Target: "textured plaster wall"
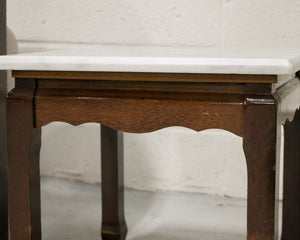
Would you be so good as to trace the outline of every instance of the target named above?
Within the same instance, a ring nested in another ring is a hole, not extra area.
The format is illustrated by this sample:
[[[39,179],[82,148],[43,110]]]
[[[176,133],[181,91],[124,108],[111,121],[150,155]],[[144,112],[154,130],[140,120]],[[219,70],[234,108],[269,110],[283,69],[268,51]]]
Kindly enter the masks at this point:
[[[296,47],[300,46],[300,0],[255,0],[251,1],[241,0],[124,0],[120,1],[114,0],[38,0],[8,0],[8,24],[17,37],[21,52],[23,47],[37,47],[41,49],[56,46],[65,47],[71,44],[93,44],[191,46],[237,46]],[[125,134],[125,164],[126,186],[140,189],[185,191],[242,197],[246,197],[247,176],[245,159],[242,149],[242,139],[230,133],[220,130],[210,130],[197,133],[187,129],[174,127],[147,134]],[[43,128],[43,144],[41,154],[41,174],[78,179],[90,182],[98,182],[100,178],[100,144],[99,139],[100,129],[98,124],[91,123],[75,127],[62,123],[53,123]],[[282,106],[289,109],[285,102]],[[294,102],[300,100],[294,97]]]
[[[258,46],[299,46],[300,33],[298,30],[299,26],[300,6],[299,0],[254,0],[250,1],[242,0],[169,0],[160,1],[156,0],[53,0],[36,0],[8,0],[8,24],[16,34],[18,40],[29,41],[43,41],[68,42],[121,44],[182,45],[213,46],[219,45]]]

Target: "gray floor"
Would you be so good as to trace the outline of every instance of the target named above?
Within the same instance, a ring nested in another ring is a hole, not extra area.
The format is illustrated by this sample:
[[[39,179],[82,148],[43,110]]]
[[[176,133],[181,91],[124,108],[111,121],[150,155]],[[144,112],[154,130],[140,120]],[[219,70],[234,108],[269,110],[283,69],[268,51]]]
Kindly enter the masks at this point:
[[[160,192],[158,193],[130,190],[126,190],[125,196],[126,204],[126,215],[129,231],[127,239],[132,240],[234,240],[246,240],[246,200],[208,196],[204,195]],[[99,228],[101,220],[101,199],[100,186],[73,181],[51,178],[42,178],[42,210],[43,240],[100,240]]]

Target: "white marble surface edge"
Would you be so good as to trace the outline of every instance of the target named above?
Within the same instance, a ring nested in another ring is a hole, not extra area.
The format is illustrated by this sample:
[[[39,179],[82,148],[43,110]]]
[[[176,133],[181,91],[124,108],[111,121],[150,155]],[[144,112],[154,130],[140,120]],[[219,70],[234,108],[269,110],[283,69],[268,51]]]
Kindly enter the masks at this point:
[[[123,46],[95,45],[93,46],[85,46],[74,48],[56,50],[40,51],[31,49],[30,52],[4,56],[0,56],[0,69],[5,70],[29,70],[52,71],[71,71],[140,72],[181,73],[202,73],[225,74],[255,74],[278,75],[290,75],[300,70],[300,49],[292,49],[264,48],[260,49],[256,48],[209,48],[187,47],[159,47]]]

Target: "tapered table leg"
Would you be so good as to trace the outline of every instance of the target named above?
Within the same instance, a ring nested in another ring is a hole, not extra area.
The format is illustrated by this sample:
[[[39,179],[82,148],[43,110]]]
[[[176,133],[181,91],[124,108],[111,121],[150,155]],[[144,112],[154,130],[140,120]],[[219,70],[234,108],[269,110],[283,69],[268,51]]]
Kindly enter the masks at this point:
[[[247,221],[247,240],[274,240],[274,224],[275,202],[275,172],[276,154],[275,150],[276,142],[276,102],[272,99],[266,99],[257,101],[254,99],[247,99],[247,104],[245,108],[244,129],[244,140],[243,145],[247,163],[248,175],[248,198]]]
[[[127,228],[124,213],[124,207],[123,166],[123,133],[117,131],[101,124],[101,141],[102,183],[102,228],[101,232],[103,240],[123,240],[126,238]]]
[[[7,140],[8,144],[8,185],[10,240],[41,240],[41,227],[40,204],[40,185],[39,162],[39,156],[41,141],[41,130],[34,128],[33,111],[33,96],[34,90],[33,81],[27,80],[26,81],[23,89],[14,89],[9,95],[7,99],[7,126],[8,136]]]
[[[283,203],[283,208],[282,231],[282,240],[296,240],[300,239],[300,173],[300,110],[297,110],[293,122],[287,122],[284,127],[284,136],[285,140],[284,147],[284,180]]]

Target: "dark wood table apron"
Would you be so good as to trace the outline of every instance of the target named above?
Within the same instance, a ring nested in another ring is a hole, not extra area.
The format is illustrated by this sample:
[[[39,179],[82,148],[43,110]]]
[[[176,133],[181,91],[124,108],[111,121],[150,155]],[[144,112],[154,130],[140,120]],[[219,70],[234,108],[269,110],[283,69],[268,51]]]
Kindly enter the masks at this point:
[[[76,125],[88,122],[101,122],[102,178],[102,239],[125,239],[127,230],[124,214],[123,164],[123,143],[122,132],[145,133],[171,126],[182,126],[198,131],[213,128],[225,129],[243,138],[243,146],[247,162],[248,184],[247,240],[274,240],[275,168],[276,120],[277,106],[271,92],[271,84],[277,82],[277,75],[241,75],[144,73],[78,72],[14,71],[13,74],[16,79],[16,86],[7,96],[8,144],[8,164],[10,231],[11,240],[41,240],[39,152],[41,144],[41,127],[53,121],[61,121]]]

